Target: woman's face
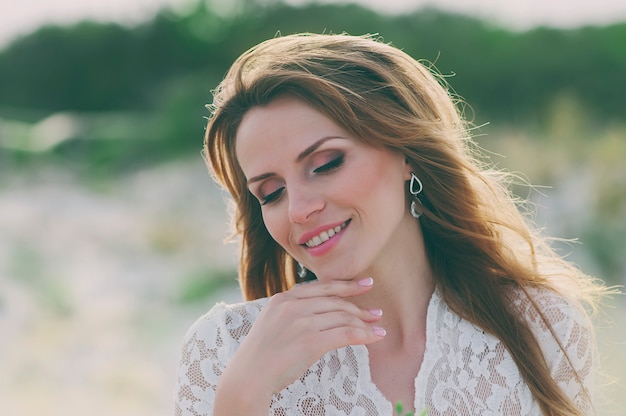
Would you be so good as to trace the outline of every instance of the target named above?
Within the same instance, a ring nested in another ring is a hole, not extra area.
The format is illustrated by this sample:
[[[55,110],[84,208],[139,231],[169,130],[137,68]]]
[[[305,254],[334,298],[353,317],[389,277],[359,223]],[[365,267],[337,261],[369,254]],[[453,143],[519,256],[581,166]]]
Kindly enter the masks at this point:
[[[261,202],[264,223],[272,237],[291,255],[315,273],[320,280],[347,280],[363,275],[370,275],[386,261],[392,261],[408,242],[409,236],[416,236],[417,221],[409,215],[405,192],[405,183],[410,177],[410,168],[402,155],[383,148],[376,148],[359,141],[329,118],[302,101],[291,97],[280,97],[266,106],[253,107],[244,117],[236,135],[236,151],[238,160],[247,178],[249,191]]]

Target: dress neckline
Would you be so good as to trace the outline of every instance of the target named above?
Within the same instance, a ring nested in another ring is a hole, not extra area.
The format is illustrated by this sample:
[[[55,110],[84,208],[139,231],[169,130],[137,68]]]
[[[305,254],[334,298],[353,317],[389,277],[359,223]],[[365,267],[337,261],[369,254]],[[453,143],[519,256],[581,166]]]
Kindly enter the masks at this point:
[[[420,412],[424,406],[424,403],[418,403],[418,398],[423,396],[419,394],[419,388],[425,385],[427,375],[430,371],[425,369],[425,363],[429,368],[434,358],[434,351],[433,346],[435,342],[437,312],[441,299],[436,287],[428,303],[426,321],[426,337],[424,354],[420,368],[414,380],[414,390],[413,405],[416,412]],[[376,402],[384,404],[385,410],[392,414],[395,410],[395,403],[391,403],[389,399],[382,393],[376,384],[372,379],[369,357],[369,351],[365,345],[352,345],[345,347],[352,349],[357,360],[359,371],[363,371],[363,377],[360,379],[363,384],[364,390],[372,392],[378,397],[374,398]]]

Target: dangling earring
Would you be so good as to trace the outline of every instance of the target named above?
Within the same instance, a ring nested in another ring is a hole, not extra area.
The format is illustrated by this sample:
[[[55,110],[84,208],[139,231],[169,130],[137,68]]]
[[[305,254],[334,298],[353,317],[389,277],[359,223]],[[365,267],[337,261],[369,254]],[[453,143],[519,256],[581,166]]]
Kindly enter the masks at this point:
[[[297,262],[297,274],[300,279],[303,280],[307,277],[307,273],[308,273],[307,269],[299,262]]]
[[[411,172],[411,176],[409,188],[409,192],[414,196],[414,200],[411,203],[410,207],[410,211],[412,216],[417,219],[421,216],[423,212],[418,206],[418,203],[420,207],[422,204],[420,200],[417,195],[422,192],[423,186],[421,182],[414,172]]]

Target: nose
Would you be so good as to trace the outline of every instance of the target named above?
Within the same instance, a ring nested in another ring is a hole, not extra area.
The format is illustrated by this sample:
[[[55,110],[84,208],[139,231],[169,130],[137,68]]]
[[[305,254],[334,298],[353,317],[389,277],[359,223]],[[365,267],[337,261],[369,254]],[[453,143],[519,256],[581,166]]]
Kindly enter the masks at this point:
[[[290,222],[299,224],[307,222],[313,214],[322,210],[325,204],[321,195],[306,187],[296,187],[296,190],[292,187],[288,193],[288,217]]]

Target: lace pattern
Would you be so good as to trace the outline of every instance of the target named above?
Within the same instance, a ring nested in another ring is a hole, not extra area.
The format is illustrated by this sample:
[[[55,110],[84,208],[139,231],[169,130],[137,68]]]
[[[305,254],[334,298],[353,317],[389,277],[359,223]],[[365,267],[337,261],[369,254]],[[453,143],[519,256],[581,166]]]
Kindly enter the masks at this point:
[[[415,408],[419,410],[429,407],[429,416],[496,415],[537,415],[540,411],[509,353],[499,340],[453,313],[435,291],[428,306],[426,350],[421,368],[415,382]],[[367,347],[351,346],[328,352],[297,380],[282,391],[274,395],[268,414],[275,416],[308,415],[344,415],[359,416],[392,415],[393,407],[371,380]],[[212,416],[212,405],[219,378],[266,303],[267,298],[234,305],[218,304],[196,322],[187,333],[181,355],[175,397],[175,416]],[[554,378],[583,411],[591,411],[587,389],[592,383],[593,341],[589,323],[585,315],[560,296],[546,290],[535,290],[530,293],[544,313],[571,361],[572,366],[547,326],[521,291],[513,293],[513,304],[528,320],[543,350]],[[580,376],[583,385],[577,380],[576,373]]]

